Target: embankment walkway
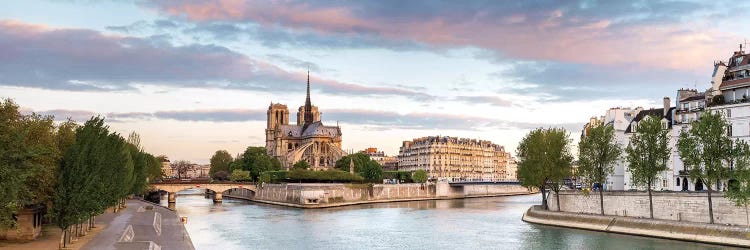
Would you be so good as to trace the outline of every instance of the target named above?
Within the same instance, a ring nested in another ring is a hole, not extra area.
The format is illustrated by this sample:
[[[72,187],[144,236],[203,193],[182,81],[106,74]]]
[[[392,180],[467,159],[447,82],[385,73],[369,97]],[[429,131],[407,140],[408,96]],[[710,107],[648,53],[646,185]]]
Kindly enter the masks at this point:
[[[177,213],[169,209],[142,201],[136,200],[128,200],[126,208],[117,213],[107,213],[97,217],[97,224],[105,224],[106,228],[100,232],[81,249],[89,249],[104,250],[111,249],[160,249],[164,250],[171,249],[194,249],[190,238]]]
[[[675,221],[616,216],[569,213],[543,210],[540,206],[533,206],[523,215],[523,221],[536,224],[582,229],[596,231],[616,233],[660,238],[716,244],[745,247],[750,247],[750,227],[700,223],[695,222]]]

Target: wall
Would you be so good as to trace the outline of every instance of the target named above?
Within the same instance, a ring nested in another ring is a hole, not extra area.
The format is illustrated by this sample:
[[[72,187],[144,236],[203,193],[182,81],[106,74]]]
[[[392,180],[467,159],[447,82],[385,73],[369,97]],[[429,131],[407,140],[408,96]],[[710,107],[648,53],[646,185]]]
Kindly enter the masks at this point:
[[[707,194],[703,192],[653,192],[654,219],[709,223],[709,218]],[[604,207],[605,215],[611,215],[632,217],[649,218],[649,200],[646,192],[636,192],[614,191],[604,193]],[[750,220],[747,207],[738,207],[719,193],[712,193],[713,211],[715,223],[720,224],[745,225],[750,226]],[[591,192],[588,196],[578,191],[561,191],[560,196],[560,210],[566,212],[593,214],[600,214],[600,205],[598,193]],[[555,211],[557,210],[556,197],[553,192],[549,197],[549,209]]]
[[[264,184],[252,197],[230,191],[230,195],[242,196],[257,200],[288,203],[293,204],[328,204],[375,201],[409,200],[418,199],[460,198],[504,195],[525,194],[529,193],[527,189],[516,184],[500,185],[477,185],[451,186],[446,182],[441,182],[434,184],[337,184]],[[310,203],[309,199],[316,199],[314,203]]]
[[[255,199],[296,204],[300,204],[303,191],[323,191],[323,197],[321,197],[320,203],[335,203],[377,200],[425,198],[435,197],[435,185],[405,184],[392,185],[378,184],[373,185],[363,184],[264,184],[255,195]]]

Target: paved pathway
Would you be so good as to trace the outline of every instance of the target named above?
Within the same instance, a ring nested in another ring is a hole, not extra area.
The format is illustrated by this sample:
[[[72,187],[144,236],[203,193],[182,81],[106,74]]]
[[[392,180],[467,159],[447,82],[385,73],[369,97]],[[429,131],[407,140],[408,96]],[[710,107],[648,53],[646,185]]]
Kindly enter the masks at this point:
[[[98,234],[81,249],[111,250],[114,249],[120,250],[128,249],[159,249],[153,247],[158,246],[161,250],[178,249],[194,249],[192,243],[188,234],[176,213],[168,209],[138,200],[129,200],[125,209],[115,214],[109,213],[97,217],[97,224],[107,224],[106,228]],[[127,242],[119,242],[130,226],[132,229],[132,234],[128,234],[132,240]],[[157,212],[161,217],[161,226],[154,222]],[[160,228],[161,232],[157,232]]]

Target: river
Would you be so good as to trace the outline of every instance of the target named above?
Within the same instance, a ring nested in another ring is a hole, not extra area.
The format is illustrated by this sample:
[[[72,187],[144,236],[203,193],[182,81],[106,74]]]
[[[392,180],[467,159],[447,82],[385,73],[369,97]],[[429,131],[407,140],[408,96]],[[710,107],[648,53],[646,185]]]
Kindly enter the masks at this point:
[[[336,208],[307,210],[262,204],[225,198],[222,204],[213,204],[212,200],[205,198],[200,190],[187,190],[177,194],[176,210],[182,216],[188,217],[187,229],[196,249],[217,249],[221,250],[242,249],[724,249],[724,247],[694,243],[535,225],[521,221],[522,214],[532,205],[539,203],[540,195],[429,201],[403,202],[348,206]]]

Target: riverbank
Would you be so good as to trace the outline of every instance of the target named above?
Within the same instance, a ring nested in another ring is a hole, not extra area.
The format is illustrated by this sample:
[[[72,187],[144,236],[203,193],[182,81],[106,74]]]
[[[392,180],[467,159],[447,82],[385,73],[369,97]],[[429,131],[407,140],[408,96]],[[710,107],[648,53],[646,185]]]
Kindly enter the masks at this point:
[[[419,184],[414,183],[406,184],[351,184],[305,183],[265,184],[258,188],[256,192],[249,192],[243,189],[236,189],[228,190],[223,196],[256,202],[290,207],[310,209],[323,208],[379,203],[438,200],[507,196],[535,193],[515,183],[456,185],[451,185],[446,182],[439,183]]]
[[[180,220],[180,216],[174,211],[164,207],[143,201],[137,200],[128,200],[126,208],[116,213],[109,213],[97,217],[97,223],[106,224],[105,228],[90,241],[80,249],[152,249],[158,247],[162,249],[195,249],[185,227]]]
[[[508,196],[524,195],[533,194],[528,192],[518,192],[516,193],[497,194],[487,195],[479,195],[460,197],[449,197],[415,198],[398,199],[380,200],[374,200],[360,201],[336,203],[312,204],[298,204],[265,200],[233,195],[223,195],[223,197],[243,200],[266,204],[276,205],[290,207],[308,209],[317,209],[338,207],[368,204],[389,203],[404,202],[419,201],[442,200],[464,199],[477,198],[499,197]]]
[[[544,210],[539,206],[533,206],[524,213],[522,220],[529,223],[588,230],[633,235],[704,243],[733,246],[750,247],[750,227],[738,226],[731,226],[690,222],[648,219],[605,215],[580,214],[565,212],[557,212]]]

